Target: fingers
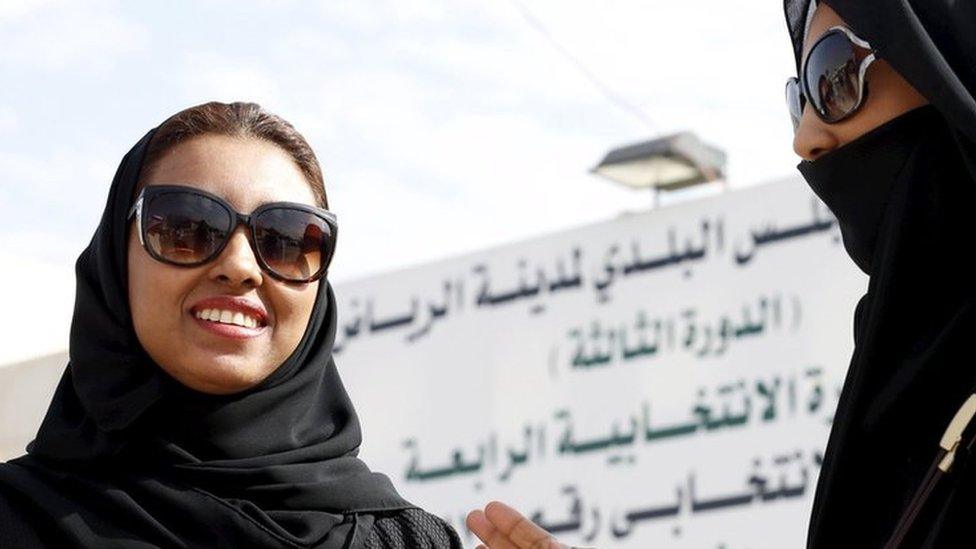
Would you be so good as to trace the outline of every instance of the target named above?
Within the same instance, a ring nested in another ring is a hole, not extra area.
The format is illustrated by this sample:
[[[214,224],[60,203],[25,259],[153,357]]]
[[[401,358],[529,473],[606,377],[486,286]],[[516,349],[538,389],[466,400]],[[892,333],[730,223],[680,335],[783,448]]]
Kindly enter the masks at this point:
[[[484,511],[478,510],[472,511],[466,518],[466,526],[485,544],[477,549],[563,549],[567,547],[557,542],[550,534],[514,509],[504,503],[493,501],[487,505]]]
[[[510,541],[507,536],[497,529],[481,510],[476,510],[469,513],[466,518],[466,524],[469,530],[473,533],[485,544],[478,547],[478,549],[520,549]]]
[[[494,528],[504,534],[519,549],[555,549],[562,547],[546,531],[522,515],[516,510],[501,502],[493,501],[486,506],[484,515]],[[488,544],[493,549],[495,547]]]

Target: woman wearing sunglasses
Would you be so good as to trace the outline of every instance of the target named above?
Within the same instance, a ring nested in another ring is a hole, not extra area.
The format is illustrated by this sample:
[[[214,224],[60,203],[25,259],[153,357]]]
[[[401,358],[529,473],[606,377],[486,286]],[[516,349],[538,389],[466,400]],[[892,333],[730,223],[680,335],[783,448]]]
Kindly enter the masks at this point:
[[[976,546],[971,517],[976,509],[976,456],[969,456],[976,429],[976,399],[969,398],[976,390],[976,237],[976,57],[976,3],[956,0],[829,0],[818,5],[810,0],[785,0],[786,15],[799,73],[787,83],[787,100],[795,130],[794,149],[802,159],[798,167],[807,182],[838,218],[845,248],[856,265],[870,276],[869,288],[854,311],[855,347],[825,452],[808,530],[808,548],[948,548]],[[495,502],[468,515],[468,525],[491,549],[565,547],[513,509]]]
[[[110,188],[100,224],[76,263],[77,293],[70,335],[69,364],[28,454],[0,465],[0,547],[189,547],[356,548],[404,547],[461,548],[459,537],[446,523],[401,499],[386,476],[371,472],[356,456],[361,440],[359,423],[331,355],[336,329],[336,301],[326,275],[336,247],[337,219],[328,209],[321,171],[311,147],[290,124],[253,103],[210,103],[183,110],[148,132],[123,158]]]

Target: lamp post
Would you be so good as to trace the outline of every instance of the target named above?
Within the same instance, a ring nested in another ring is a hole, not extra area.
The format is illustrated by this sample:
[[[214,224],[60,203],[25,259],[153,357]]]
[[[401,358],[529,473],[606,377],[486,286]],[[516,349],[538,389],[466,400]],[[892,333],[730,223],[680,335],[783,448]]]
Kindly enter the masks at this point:
[[[686,131],[616,148],[609,151],[598,165],[591,169],[593,173],[635,189],[652,188],[655,208],[658,203],[659,193],[687,188],[721,179],[724,185],[726,154],[721,150],[702,142],[692,133]]]

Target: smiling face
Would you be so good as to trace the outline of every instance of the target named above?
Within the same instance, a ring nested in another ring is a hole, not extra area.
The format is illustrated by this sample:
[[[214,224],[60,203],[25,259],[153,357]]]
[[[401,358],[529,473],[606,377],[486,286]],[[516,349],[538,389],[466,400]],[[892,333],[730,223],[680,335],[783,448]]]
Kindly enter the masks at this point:
[[[203,265],[189,268],[165,264],[151,258],[141,246],[134,219],[129,225],[128,268],[129,299],[135,331],[144,349],[163,370],[187,387],[210,394],[230,394],[255,386],[273,372],[296,348],[308,325],[319,285],[282,282],[262,271],[249,244],[247,227],[239,225],[218,257]],[[273,143],[259,139],[206,134],[174,146],[150,169],[145,185],[169,183],[195,187],[223,197],[239,212],[248,213],[266,202],[287,201],[315,205],[315,197],[305,177],[288,153]],[[203,308],[243,312],[242,303],[249,303],[265,314],[256,328],[237,328],[197,318]],[[218,297],[217,304],[203,302]],[[236,304],[219,298],[238,299]]]
[[[926,99],[919,93],[883,59],[878,59],[869,66],[865,76],[866,86],[870,91],[860,109],[852,116],[838,123],[828,124],[822,121],[809,105],[805,107],[793,142],[794,152],[805,160],[812,160],[845,144],[908,111],[927,103]],[[832,8],[821,2],[815,10],[803,48],[803,59],[805,59],[809,49],[830,27],[838,25],[848,26]]]

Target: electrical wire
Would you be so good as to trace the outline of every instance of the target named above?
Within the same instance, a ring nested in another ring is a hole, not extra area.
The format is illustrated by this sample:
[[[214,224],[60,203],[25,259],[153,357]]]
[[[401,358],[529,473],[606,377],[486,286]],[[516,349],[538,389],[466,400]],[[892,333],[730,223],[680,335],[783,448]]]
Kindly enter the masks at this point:
[[[527,24],[533,28],[547,40],[553,48],[565,58],[614,105],[636,118],[653,133],[657,133],[657,126],[646,112],[617,93],[600,79],[596,74],[587,67],[556,39],[542,23],[524,4],[521,0],[510,0]]]

